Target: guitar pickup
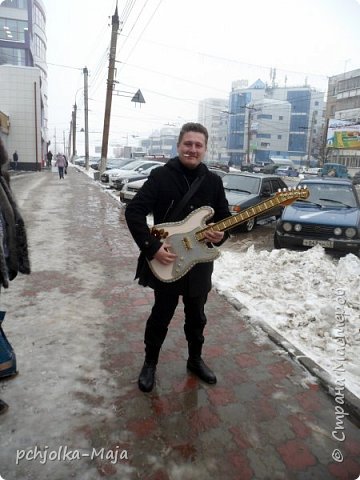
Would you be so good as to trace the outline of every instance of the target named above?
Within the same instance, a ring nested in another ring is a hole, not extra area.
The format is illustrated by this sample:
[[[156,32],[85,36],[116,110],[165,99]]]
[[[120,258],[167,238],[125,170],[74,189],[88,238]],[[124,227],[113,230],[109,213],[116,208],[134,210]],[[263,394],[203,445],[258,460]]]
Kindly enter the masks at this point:
[[[192,246],[189,238],[188,237],[184,237],[182,240],[182,242],[186,250],[188,250],[192,249]]]

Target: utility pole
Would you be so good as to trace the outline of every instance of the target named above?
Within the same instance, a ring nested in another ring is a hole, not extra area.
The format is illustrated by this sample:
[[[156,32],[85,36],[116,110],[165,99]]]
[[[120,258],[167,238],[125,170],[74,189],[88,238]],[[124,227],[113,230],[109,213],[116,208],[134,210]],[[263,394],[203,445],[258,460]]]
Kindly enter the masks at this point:
[[[72,128],[73,134],[72,138],[73,142],[73,157],[72,155],[73,162],[73,164],[77,153],[76,150],[76,118],[77,108],[76,101],[73,108],[72,117]]]
[[[56,132],[56,128],[55,126],[54,133],[54,148],[55,152],[54,153],[58,152],[57,151],[57,139]]]
[[[89,168],[89,141],[88,120],[88,70],[86,66],[83,70],[84,76],[84,112],[85,134],[85,165],[87,171]]]
[[[248,109],[248,119],[247,138],[247,161],[246,163],[250,164],[251,162],[251,157],[250,159],[251,153],[251,135],[252,137],[251,131],[252,115],[252,111],[257,111],[255,110],[257,109],[252,106],[246,106],[242,108]]]
[[[319,166],[323,166],[326,163],[328,154],[327,140],[327,136],[329,125],[329,116],[327,116],[325,120],[325,125],[324,125],[322,141],[321,148],[321,165]]]
[[[250,153],[251,135],[251,110],[249,107],[248,112],[248,120],[247,139],[247,159],[246,163],[249,164],[250,164]]]
[[[115,14],[112,17],[112,29],[110,49],[109,62],[108,73],[107,86],[106,101],[104,118],[104,122],[102,144],[101,155],[100,170],[100,174],[104,172],[106,168],[107,157],[108,149],[108,144],[110,125],[111,106],[114,81],[115,69],[116,49],[118,32],[119,28],[119,24],[118,9],[116,4]]]
[[[67,152],[67,156],[70,161],[71,155],[71,146],[72,130],[72,119],[70,122],[69,136],[68,139]]]
[[[311,122],[310,130],[308,147],[307,156],[307,167],[310,167],[311,159],[312,146],[313,132],[315,122],[315,118],[316,114],[314,110],[313,112]]]

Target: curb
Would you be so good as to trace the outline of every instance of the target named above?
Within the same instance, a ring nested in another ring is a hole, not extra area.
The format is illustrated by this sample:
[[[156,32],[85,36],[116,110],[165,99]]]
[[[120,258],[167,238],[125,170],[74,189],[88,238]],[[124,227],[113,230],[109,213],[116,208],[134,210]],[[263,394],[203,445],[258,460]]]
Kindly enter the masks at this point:
[[[338,396],[335,390],[334,382],[327,371],[325,370],[286,339],[278,332],[268,325],[260,322],[255,323],[265,332],[271,341],[285,350],[289,355],[289,357],[296,361],[314,376],[318,379],[320,384],[327,394],[334,398],[335,403]],[[341,398],[342,402],[347,408],[350,417],[354,420],[356,425],[360,426],[360,399],[345,387],[344,386]],[[228,299],[229,303],[238,311],[242,310],[244,307],[238,300],[233,297]]]

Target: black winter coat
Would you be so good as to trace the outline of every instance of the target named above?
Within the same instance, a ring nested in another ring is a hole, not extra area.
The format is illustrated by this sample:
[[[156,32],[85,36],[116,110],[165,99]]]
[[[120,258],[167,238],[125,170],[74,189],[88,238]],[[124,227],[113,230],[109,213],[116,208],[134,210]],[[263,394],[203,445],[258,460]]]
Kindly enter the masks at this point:
[[[170,293],[185,294],[192,296],[198,296],[208,293],[211,288],[211,277],[213,269],[213,262],[201,263],[194,266],[185,276],[178,280],[170,283],[162,282],[153,275],[145,259],[151,259],[161,246],[161,242],[151,234],[145,218],[149,213],[153,214],[155,225],[169,221],[180,221],[196,209],[203,206],[211,206],[215,212],[214,217],[208,222],[216,222],[230,216],[221,178],[214,173],[209,171],[205,164],[200,164],[195,170],[190,171],[183,166],[177,156],[167,162],[167,164],[152,171],[145,184],[126,208],[125,216],[130,231],[141,252],[135,278],[139,278],[139,284],[153,288],[165,290]],[[197,176],[205,176],[200,186],[179,215],[174,218],[171,214],[189,189],[191,181]]]

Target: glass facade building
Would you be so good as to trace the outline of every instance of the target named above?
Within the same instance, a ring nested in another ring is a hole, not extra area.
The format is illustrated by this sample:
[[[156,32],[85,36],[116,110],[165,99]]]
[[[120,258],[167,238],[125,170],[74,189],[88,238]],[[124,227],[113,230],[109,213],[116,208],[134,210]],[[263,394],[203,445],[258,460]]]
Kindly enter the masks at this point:
[[[280,87],[267,85],[258,79],[252,86],[237,88],[236,81],[229,97],[228,150],[231,162],[236,165],[243,163],[268,162],[271,157],[292,158],[296,164],[309,155],[312,139],[319,134],[323,123],[324,93],[315,90],[310,87]]]
[[[11,72],[9,78],[16,79],[16,71],[5,67],[11,66],[18,67],[34,67],[38,69],[41,78],[37,87],[40,97],[40,110],[36,113],[39,123],[37,127],[41,135],[41,157],[46,153],[47,145],[47,121],[48,117],[47,104],[47,95],[48,88],[46,55],[47,43],[45,27],[46,23],[45,7],[42,0],[0,0],[0,68],[4,65],[3,72]],[[2,108],[8,111],[12,127],[9,133],[9,139],[14,133],[16,122],[11,116],[11,111],[17,111],[18,106],[12,108],[11,98],[7,98],[5,107],[3,102]],[[20,86],[20,81],[11,85],[12,91]],[[29,74],[29,82],[33,77],[33,73]]]

